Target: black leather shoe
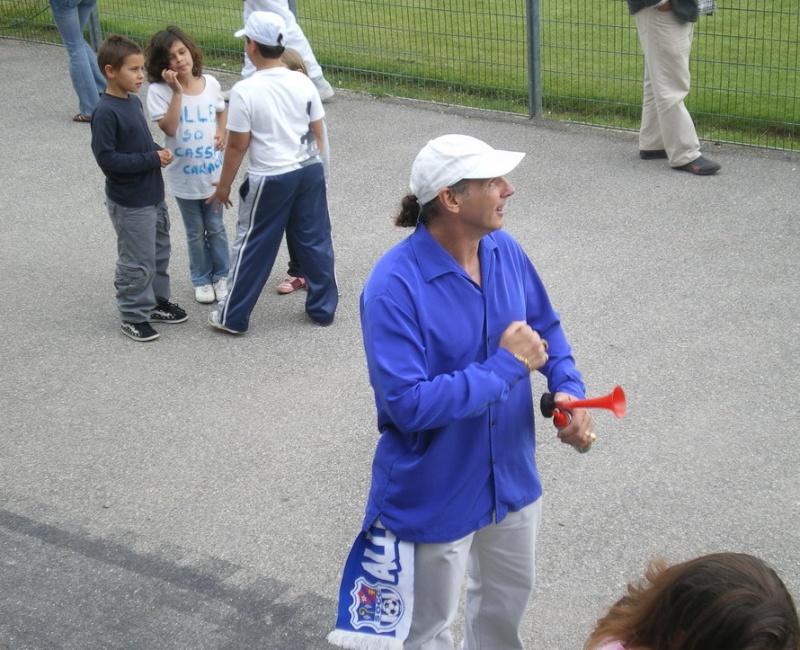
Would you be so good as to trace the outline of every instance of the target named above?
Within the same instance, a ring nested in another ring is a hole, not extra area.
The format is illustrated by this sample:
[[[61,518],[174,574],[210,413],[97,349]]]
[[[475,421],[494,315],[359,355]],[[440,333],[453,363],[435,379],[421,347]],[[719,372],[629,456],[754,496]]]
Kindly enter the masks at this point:
[[[658,150],[640,150],[639,153],[640,158],[645,160],[658,159],[664,159],[668,158],[666,150],[660,149]]]
[[[720,164],[710,160],[701,155],[696,159],[690,163],[675,168],[675,169],[689,172],[698,175],[711,175],[722,169]]]

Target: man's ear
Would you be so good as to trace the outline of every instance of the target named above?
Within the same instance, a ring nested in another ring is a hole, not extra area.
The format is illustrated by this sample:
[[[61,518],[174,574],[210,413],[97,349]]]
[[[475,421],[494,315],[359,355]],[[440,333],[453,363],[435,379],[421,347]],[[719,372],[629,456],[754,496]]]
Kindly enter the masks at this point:
[[[448,187],[439,191],[438,196],[440,202],[445,209],[452,212],[457,212],[459,209],[459,198],[458,194]]]

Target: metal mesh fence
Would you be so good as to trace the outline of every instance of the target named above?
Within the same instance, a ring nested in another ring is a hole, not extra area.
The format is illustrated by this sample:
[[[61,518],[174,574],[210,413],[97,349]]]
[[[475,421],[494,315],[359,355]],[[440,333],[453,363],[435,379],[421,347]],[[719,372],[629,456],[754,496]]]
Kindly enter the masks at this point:
[[[295,8],[299,21],[332,84],[351,89],[522,114],[542,113],[546,117],[617,128],[637,129],[641,108],[642,56],[634,23],[623,0],[299,0]],[[693,83],[688,105],[702,139],[799,150],[798,134],[800,9],[796,0],[718,0],[718,12],[697,22],[691,64]],[[238,72],[242,62],[242,43],[231,36],[242,20],[242,0],[193,1],[186,0],[98,0],[101,31],[125,34],[144,44],[151,34],[169,24],[179,25],[201,44],[209,68]],[[46,0],[0,0],[0,35],[49,42],[59,42]]]

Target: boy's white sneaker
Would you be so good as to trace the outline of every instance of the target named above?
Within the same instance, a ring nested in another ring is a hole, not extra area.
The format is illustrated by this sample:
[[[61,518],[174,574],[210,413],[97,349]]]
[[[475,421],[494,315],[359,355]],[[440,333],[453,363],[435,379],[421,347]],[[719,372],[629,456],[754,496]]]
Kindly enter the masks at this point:
[[[242,334],[242,332],[229,328],[220,322],[219,317],[219,313],[216,309],[210,313],[209,318],[209,324],[216,329],[232,334]]]
[[[195,295],[196,301],[202,304],[210,304],[215,302],[215,288],[210,284],[195,287]]]
[[[213,291],[215,295],[217,301],[220,301],[227,297],[228,293],[227,283],[227,279],[223,277],[213,284]]]

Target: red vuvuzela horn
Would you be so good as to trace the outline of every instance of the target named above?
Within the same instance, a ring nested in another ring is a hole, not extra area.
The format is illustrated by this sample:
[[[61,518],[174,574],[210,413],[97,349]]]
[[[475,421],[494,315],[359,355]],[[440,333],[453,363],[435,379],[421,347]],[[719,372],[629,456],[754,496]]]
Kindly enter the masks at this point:
[[[554,396],[549,393],[543,394],[540,403],[540,408],[544,417],[548,418],[552,417],[556,411],[570,411],[577,408],[602,408],[612,411],[616,417],[620,418],[626,413],[626,400],[624,390],[619,386],[615,386],[611,393],[598,398],[573,401],[564,401],[556,402]]]

